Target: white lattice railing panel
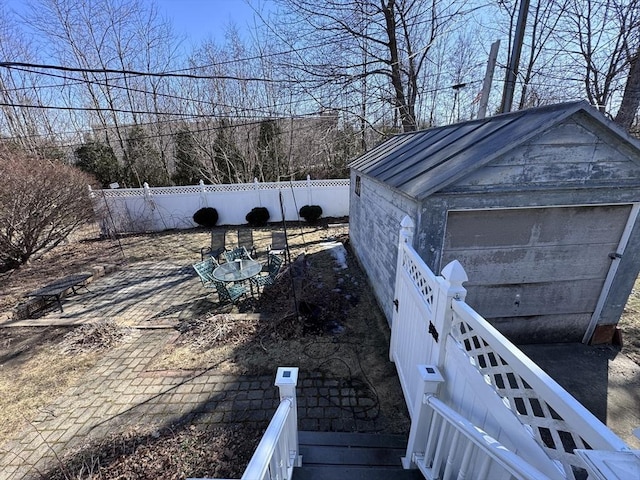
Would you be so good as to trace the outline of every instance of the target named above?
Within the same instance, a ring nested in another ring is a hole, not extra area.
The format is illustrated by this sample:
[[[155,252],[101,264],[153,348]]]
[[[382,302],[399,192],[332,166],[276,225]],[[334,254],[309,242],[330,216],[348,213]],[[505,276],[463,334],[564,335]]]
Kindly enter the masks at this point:
[[[574,453],[574,449],[624,449],[625,445],[580,404],[542,371],[503,336],[467,305],[462,302],[453,302],[452,308],[454,312],[451,334],[466,353],[471,363],[484,378],[486,383],[502,398],[504,403],[530,431],[549,457],[561,463],[568,478],[580,478],[584,476],[583,463]]]
[[[412,284],[420,294],[425,306],[433,316],[434,310],[436,288],[438,283],[436,277],[424,264],[420,258],[403,245],[400,251],[401,259],[401,266],[408,276]]]

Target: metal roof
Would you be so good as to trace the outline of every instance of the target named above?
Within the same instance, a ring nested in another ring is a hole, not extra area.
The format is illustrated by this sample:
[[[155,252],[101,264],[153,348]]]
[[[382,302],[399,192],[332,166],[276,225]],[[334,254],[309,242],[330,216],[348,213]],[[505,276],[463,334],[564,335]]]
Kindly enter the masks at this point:
[[[417,199],[422,199],[444,188],[503,154],[571,116],[583,112],[609,129],[612,133],[631,146],[640,157],[640,144],[584,101],[578,101],[513,112],[477,120],[396,135],[351,162],[350,167],[376,179]]]

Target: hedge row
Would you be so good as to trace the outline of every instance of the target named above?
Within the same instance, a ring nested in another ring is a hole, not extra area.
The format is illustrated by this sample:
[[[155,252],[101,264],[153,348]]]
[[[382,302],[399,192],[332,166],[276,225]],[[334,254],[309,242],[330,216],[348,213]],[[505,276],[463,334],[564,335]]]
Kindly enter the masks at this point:
[[[193,221],[199,225],[208,228],[213,228],[217,223],[219,218],[217,210],[211,207],[204,207],[195,212],[193,216]],[[267,208],[263,207],[255,207],[247,214],[245,218],[248,224],[253,227],[265,226],[270,218],[270,214]],[[312,224],[318,221],[322,215],[322,208],[317,205],[304,205],[299,212],[299,216],[305,219],[308,223]]]

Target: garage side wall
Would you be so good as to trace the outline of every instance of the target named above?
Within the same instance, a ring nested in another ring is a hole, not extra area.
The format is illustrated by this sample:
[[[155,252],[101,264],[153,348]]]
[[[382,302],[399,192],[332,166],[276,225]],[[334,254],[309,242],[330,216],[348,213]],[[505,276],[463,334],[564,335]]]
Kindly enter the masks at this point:
[[[367,275],[378,302],[389,323],[392,319],[398,242],[399,238],[400,221],[407,215],[417,224],[418,207],[417,202],[352,169],[351,181],[349,223],[350,239],[354,253]]]

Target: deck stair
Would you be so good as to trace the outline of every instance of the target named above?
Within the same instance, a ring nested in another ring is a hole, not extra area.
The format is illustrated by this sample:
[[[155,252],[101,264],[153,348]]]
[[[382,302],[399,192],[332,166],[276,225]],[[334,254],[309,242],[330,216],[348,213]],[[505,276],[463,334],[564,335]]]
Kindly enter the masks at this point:
[[[325,432],[312,432],[300,431],[299,436],[300,452],[302,456],[302,467],[294,469],[293,480],[323,480],[327,479],[362,480],[425,480],[418,470],[402,470],[400,458],[406,453],[407,438],[399,435]]]

